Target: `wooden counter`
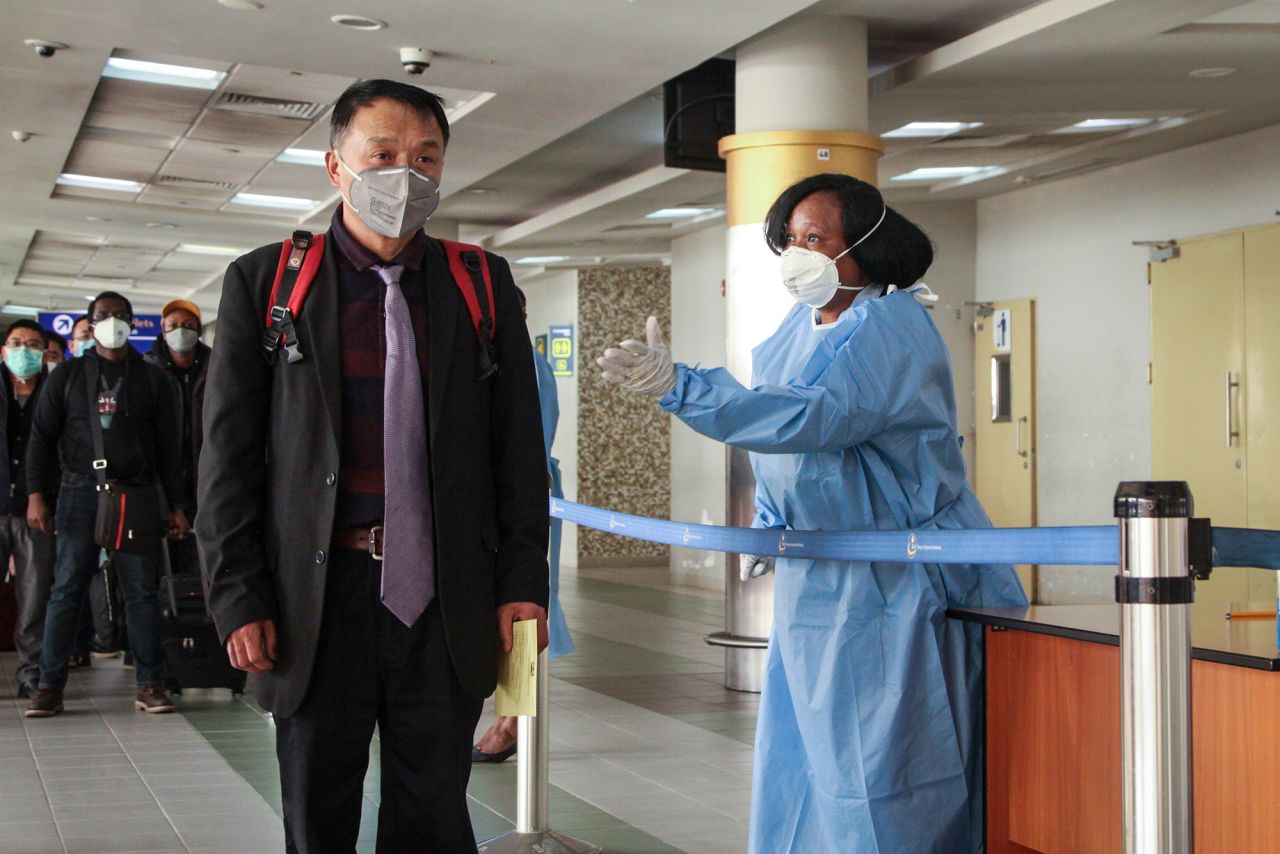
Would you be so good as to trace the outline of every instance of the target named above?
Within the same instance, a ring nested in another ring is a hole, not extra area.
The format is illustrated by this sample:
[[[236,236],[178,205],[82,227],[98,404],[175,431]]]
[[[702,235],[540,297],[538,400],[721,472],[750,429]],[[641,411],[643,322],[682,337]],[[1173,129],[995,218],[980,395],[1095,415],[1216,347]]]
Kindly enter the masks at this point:
[[[953,610],[950,617],[986,624],[988,854],[1107,854],[1121,851],[1121,794],[1118,626],[1118,605]],[[1194,833],[1197,854],[1280,852],[1280,671],[1274,620],[1225,620],[1221,604],[1193,608],[1192,708]]]

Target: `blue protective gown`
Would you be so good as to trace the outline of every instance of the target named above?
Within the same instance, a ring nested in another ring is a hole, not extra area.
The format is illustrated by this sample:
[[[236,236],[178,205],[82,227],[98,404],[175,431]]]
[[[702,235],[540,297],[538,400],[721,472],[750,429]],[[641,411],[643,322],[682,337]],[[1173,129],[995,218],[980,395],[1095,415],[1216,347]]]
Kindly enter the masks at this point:
[[[535,350],[534,359],[547,463],[550,476],[551,496],[564,499],[559,460],[550,455],[559,417],[557,389],[553,370],[546,358]],[[567,622],[559,601],[559,569],[563,521],[554,517],[550,522],[549,541],[549,555],[550,589],[548,610],[549,658],[553,660],[573,652],[575,648],[567,626]]]
[[[983,849],[982,651],[980,627],[944,618],[948,606],[1019,606],[1027,601],[1012,567],[850,562],[785,558],[777,561],[774,620],[757,731],[749,850],[755,853],[953,854]],[[700,433],[749,450],[757,482],[755,526],[804,530],[953,529],[990,527],[990,521],[967,485],[956,420],[948,350],[924,308],[906,291],[878,299],[873,285],[834,323],[815,328],[812,309],[797,305],[773,336],[753,351],[754,389],[745,388],[723,369],[678,368],[678,385],[660,403]]]

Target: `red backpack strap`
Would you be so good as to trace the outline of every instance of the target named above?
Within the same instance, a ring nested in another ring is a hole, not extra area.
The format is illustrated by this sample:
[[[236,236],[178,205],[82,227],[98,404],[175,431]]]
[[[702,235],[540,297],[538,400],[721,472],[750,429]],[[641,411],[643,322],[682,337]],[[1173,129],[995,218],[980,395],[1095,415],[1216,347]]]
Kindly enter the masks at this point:
[[[296,230],[291,238],[283,242],[269,301],[266,328],[263,334],[263,345],[269,361],[273,361],[278,350],[284,347],[287,363],[302,361],[303,355],[299,347],[294,321],[298,316],[324,254],[325,235]]]
[[[453,278],[468,308],[480,347],[480,380],[487,380],[497,372],[498,366],[496,347],[494,340],[496,332],[493,310],[496,305],[492,280],[486,254],[481,247],[447,240],[441,240]]]

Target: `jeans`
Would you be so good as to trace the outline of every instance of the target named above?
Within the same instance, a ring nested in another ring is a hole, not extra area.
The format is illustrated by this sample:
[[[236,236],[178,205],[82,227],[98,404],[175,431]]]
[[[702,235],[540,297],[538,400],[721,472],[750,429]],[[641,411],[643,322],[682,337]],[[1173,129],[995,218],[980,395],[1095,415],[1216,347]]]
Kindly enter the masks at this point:
[[[67,679],[67,660],[73,651],[82,615],[81,611],[91,579],[98,570],[99,548],[94,539],[97,500],[96,487],[92,479],[70,475],[64,479],[55,514],[57,553],[54,571],[54,580],[46,617],[44,642],[40,662],[40,688],[64,689]],[[137,684],[142,687],[161,685],[164,677],[159,634],[159,614],[157,597],[158,544],[154,555],[141,555],[116,552],[113,557],[125,602],[125,616],[135,663]]]
[[[47,606],[53,577],[54,548],[52,535],[30,529],[24,516],[7,515],[0,517],[0,574],[7,573],[10,558],[13,558],[17,615],[14,640],[18,658],[16,677],[18,684],[36,680]]]

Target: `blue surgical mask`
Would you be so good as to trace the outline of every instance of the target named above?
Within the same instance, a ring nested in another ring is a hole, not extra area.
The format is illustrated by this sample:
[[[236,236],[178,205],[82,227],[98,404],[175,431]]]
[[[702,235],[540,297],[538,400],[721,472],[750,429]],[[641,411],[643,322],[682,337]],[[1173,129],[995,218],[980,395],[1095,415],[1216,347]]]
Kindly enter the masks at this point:
[[[37,374],[43,366],[43,351],[38,351],[25,347],[6,347],[4,355],[5,364],[13,375],[22,379],[27,379]]]
[[[83,357],[87,352],[93,348],[95,343],[93,339],[81,339],[73,342],[72,349],[74,357]]]

